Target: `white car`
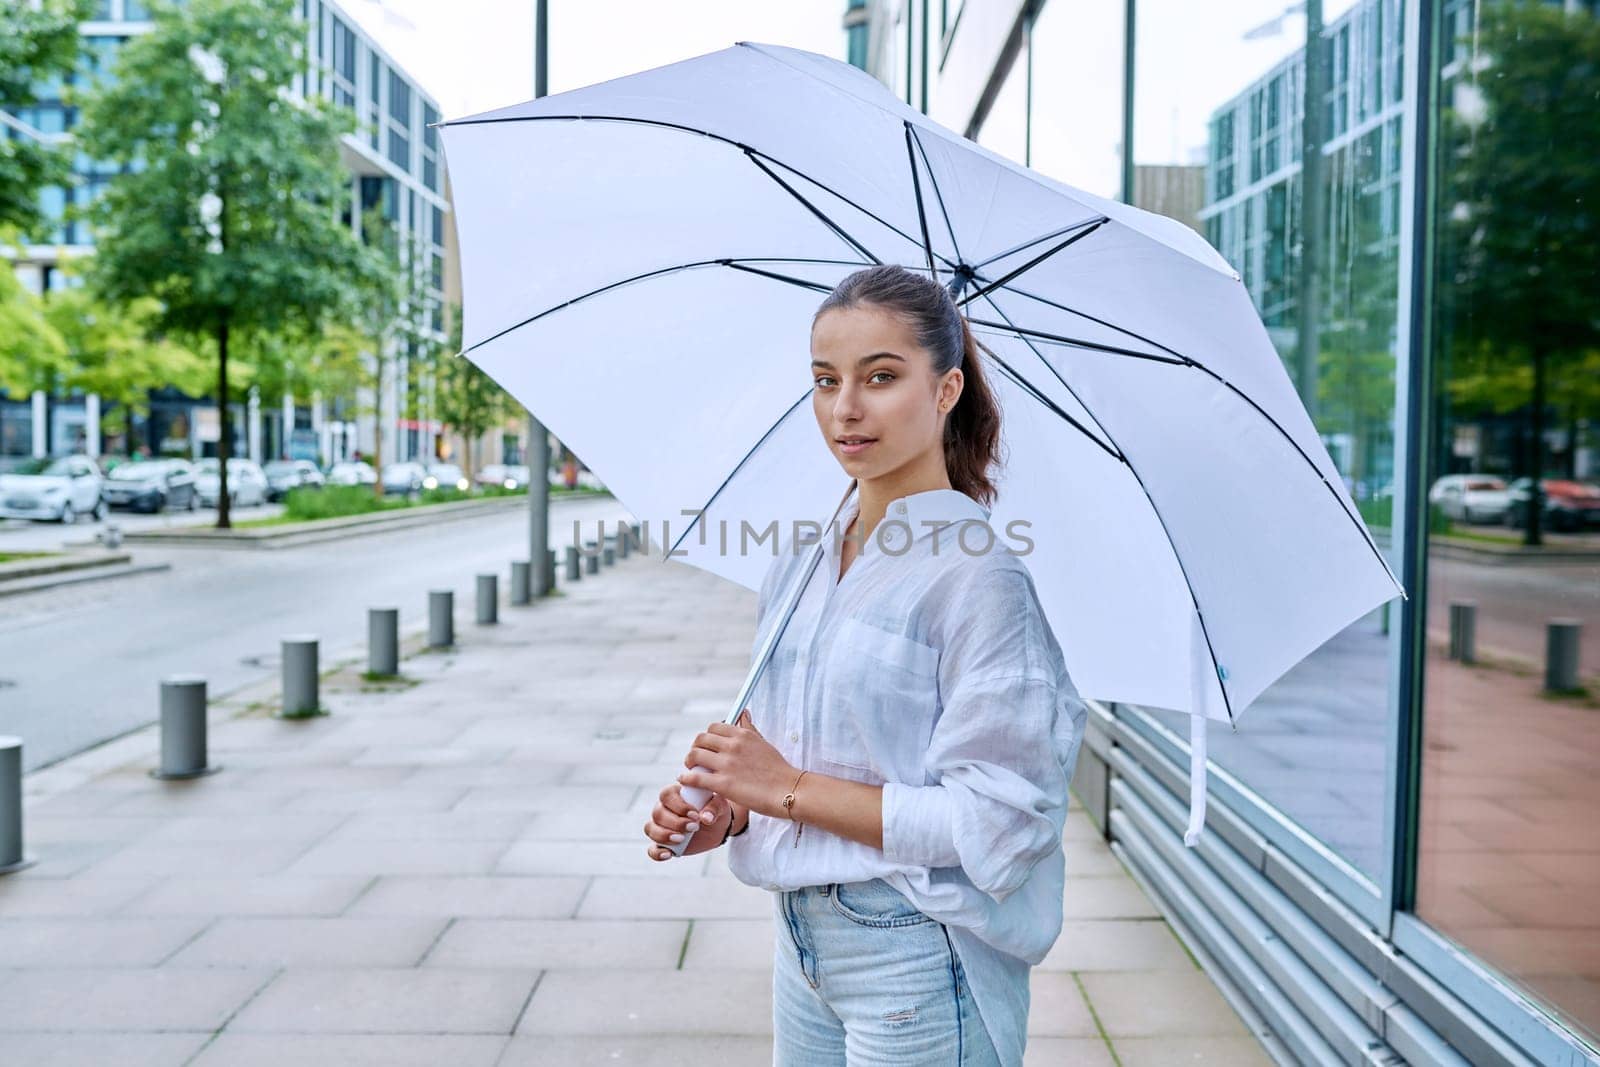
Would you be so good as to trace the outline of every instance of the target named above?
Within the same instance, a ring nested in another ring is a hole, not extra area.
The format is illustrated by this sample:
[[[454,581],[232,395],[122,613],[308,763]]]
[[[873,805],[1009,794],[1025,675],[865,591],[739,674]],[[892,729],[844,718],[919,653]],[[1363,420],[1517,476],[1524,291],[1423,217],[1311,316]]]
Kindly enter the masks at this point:
[[[1440,477],[1429,490],[1428,499],[1448,518],[1468,523],[1499,523],[1503,521],[1510,505],[1510,493],[1506,481],[1494,476],[1479,474],[1457,474]]]
[[[50,520],[71,524],[81,515],[93,515],[97,520],[105,515],[105,505],[102,498],[103,478],[94,461],[84,455],[73,455],[50,460],[35,460],[17,473],[0,475],[0,517]]]
[[[377,480],[377,473],[371,465],[363,461],[341,461],[333,464],[326,475],[326,484],[336,486],[374,485]]]
[[[228,474],[230,506],[239,507],[258,505],[265,503],[268,491],[268,481],[260,465],[250,459],[230,458],[228,462]],[[209,457],[196,463],[196,486],[201,504],[207,507],[217,507],[220,484],[220,466],[217,458]]]
[[[427,489],[452,488],[464,492],[470,490],[470,484],[461,468],[457,465],[449,463],[436,463],[426,465],[422,488]]]
[[[509,490],[527,489],[530,475],[529,468],[525,465],[489,464],[479,470],[474,479],[479,487],[499,487]]]

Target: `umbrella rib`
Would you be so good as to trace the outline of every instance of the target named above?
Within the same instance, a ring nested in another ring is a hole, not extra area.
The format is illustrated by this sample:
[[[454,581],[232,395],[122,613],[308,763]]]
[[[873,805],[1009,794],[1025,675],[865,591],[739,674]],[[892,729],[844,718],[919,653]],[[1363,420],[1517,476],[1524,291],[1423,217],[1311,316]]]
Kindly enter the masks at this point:
[[[824,284],[743,265],[731,260],[721,260],[719,264],[748,273],[768,278],[826,294],[832,292],[832,287]]]
[[[1223,698],[1230,725],[1235,721],[1226,687],[1221,681],[1218,662],[1200,606],[1180,553],[1162,514],[1132,461],[1116,442],[1111,434],[1095,419],[1096,423],[1114,448],[1145,496],[1167,539],[1175,561],[1182,573],[1203,634]],[[1022,340],[1046,368],[1093,417],[1093,412],[1027,337],[1023,336]],[[987,301],[1001,317],[1009,323],[1009,317],[992,298],[986,297]]]
[[[654,277],[689,269],[711,266],[735,266],[745,262],[810,264],[857,266],[856,261],[779,257],[744,257],[740,259],[723,258],[689,262],[646,272],[616,281],[555,305],[510,326],[462,350],[458,355],[464,355],[559,310],[622,286]],[[788,281],[799,281],[774,274],[770,277]],[[750,273],[766,273],[758,270]]]
[[[1208,375],[1237,395],[1264,417],[1295,450],[1323,483],[1335,500],[1340,509],[1362,534],[1363,539],[1404,597],[1404,586],[1397,579],[1363,523],[1339,495],[1329,480],[1294,439],[1276,419],[1251,397],[1203,363],[1176,351],[1170,347],[1138,333],[1087,313],[1030,292],[1006,285],[1006,291],[1070,313],[1152,346],[1175,357],[1175,362],[1192,367]],[[991,297],[987,301],[1009,322],[1010,320]]]
[[[689,534],[700,524],[701,518],[743,467],[812,392],[809,387],[778,418],[737,463],[714,493],[696,513],[693,520],[662,558],[664,563]]]
[[[952,243],[958,262],[962,259],[957,238],[936,178],[928,158],[925,147],[911,123],[907,122],[906,127],[911,136],[922,159]],[[915,165],[913,160],[913,170]]]
[[[1060,345],[1133,357],[1169,364],[1184,365],[1192,361],[1183,358],[1158,355],[1099,343],[1077,338],[1054,334],[1013,325],[968,317],[969,323],[975,326],[984,326]]]
[[[1052,412],[1078,430],[1092,443],[1107,453],[1111,458],[1120,462],[1126,462],[1125,457],[1113,447],[1100,439],[1078,420],[1045,395],[1030,381],[1021,375],[1000,356],[985,346],[985,351],[998,364],[1004,375]]]
[[[934,264],[934,258],[917,168],[913,144],[913,137],[910,123],[906,122],[904,126],[907,154],[914,189],[916,206],[922,237],[922,242],[931,276],[934,281],[938,282],[938,271]]]
[[[1110,220],[1103,216],[1086,227],[1071,235],[1061,242],[1004,275],[1000,278],[961,298],[959,302],[964,305],[996,289],[1007,286],[1010,281],[1066,248],[1087,237]]]
[[[973,266],[975,270],[979,270],[999,260],[1007,258],[1044,242],[1086,226],[1096,224],[1103,218],[1086,219],[1022,243],[988,258]]]
[[[745,156],[792,197],[802,205],[834,233],[872,264],[881,264],[882,260],[869,250],[799,192],[762,162],[753,149],[745,148]]]

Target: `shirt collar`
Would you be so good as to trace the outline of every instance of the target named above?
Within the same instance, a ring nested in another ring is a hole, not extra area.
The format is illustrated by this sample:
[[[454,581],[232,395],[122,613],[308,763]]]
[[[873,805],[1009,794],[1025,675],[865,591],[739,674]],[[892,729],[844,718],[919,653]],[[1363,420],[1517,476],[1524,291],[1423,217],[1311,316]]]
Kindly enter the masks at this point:
[[[912,541],[918,540],[941,528],[940,524],[972,520],[987,521],[991,512],[960,490],[940,488],[906,495],[889,502],[883,522],[897,521],[905,523],[909,527]],[[841,535],[859,513],[859,487],[856,488],[838,522]],[[903,532],[896,541],[903,545]]]

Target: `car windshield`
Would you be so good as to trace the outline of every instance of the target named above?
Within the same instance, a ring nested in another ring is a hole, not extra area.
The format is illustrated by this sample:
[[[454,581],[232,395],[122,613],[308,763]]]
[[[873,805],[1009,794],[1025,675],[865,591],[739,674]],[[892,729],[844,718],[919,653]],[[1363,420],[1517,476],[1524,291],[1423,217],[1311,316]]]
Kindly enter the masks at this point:
[[[1497,479],[1479,479],[1468,482],[1465,488],[1470,491],[1489,491],[1505,489],[1506,487],[1505,483]]]
[[[126,481],[140,481],[161,476],[166,472],[163,464],[143,462],[121,464],[108,475],[111,480]]]
[[[219,464],[217,458],[203,458],[197,462],[196,468],[198,472],[206,474],[217,474],[219,471]]]
[[[455,479],[462,476],[461,468],[457,466],[449,464],[435,465],[428,470],[437,477],[443,477]]]
[[[298,469],[296,463],[292,461],[274,461],[264,465],[264,472],[269,475],[288,474],[295,473]]]
[[[36,461],[36,465],[30,465],[32,469],[24,468],[20,473],[37,474],[45,476],[68,477],[72,475],[73,465],[69,460],[62,458],[48,461]]]

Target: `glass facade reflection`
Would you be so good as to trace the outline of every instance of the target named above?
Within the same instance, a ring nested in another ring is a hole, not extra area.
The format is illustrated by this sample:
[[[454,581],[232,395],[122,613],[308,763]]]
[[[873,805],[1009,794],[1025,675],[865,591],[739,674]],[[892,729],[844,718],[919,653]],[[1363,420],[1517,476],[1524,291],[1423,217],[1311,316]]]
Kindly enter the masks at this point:
[[[1594,308],[1600,273],[1592,240],[1600,215],[1595,101],[1600,98],[1600,21],[1582,5],[1456,3],[1445,6],[1438,114],[1434,353],[1428,601],[1416,906],[1419,917],[1517,982],[1591,1041],[1600,1040],[1600,687],[1600,436],[1600,326]],[[1551,629],[1578,626],[1580,638],[1567,678],[1548,678]],[[1461,647],[1461,611],[1470,610],[1475,627],[1470,648]],[[1450,648],[1451,605],[1457,606],[1457,648]]]
[[[1202,850],[1181,848],[1188,718],[1153,708],[1099,708],[1079,797],[1180,925],[1297,1059],[1310,1063],[1370,1061],[1378,1048],[1405,1062],[1600,1064],[1600,350],[1595,213],[1600,200],[1600,14],[1596,0],[1136,0],[969,0],[936,8],[934,32],[922,33],[922,2],[870,1],[865,65],[904,99],[985,146],[1068,184],[1180,220],[1205,236],[1240,273],[1295,388],[1386,559],[1411,596],[1349,626],[1287,673],[1246,712],[1237,731],[1210,731],[1212,821]]]

